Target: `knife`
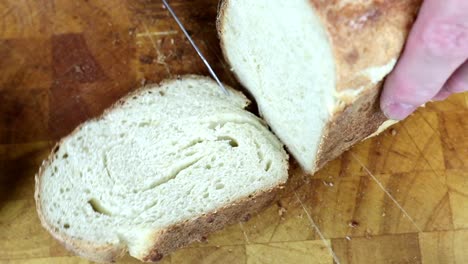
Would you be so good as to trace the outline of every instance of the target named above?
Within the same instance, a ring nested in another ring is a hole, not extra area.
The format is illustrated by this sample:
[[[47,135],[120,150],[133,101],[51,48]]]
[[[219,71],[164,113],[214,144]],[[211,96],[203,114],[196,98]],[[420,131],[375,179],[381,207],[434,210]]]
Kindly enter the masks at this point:
[[[228,91],[224,86],[212,68],[207,60],[204,56],[187,31],[171,7],[166,0],[162,0],[162,2],[178,25],[184,34],[203,62],[206,66],[211,75],[215,80],[225,95],[229,95]]]

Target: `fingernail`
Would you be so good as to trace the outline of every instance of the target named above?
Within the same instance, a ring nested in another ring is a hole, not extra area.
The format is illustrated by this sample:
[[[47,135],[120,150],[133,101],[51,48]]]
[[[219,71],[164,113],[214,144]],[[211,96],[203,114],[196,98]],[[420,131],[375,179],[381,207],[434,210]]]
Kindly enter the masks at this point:
[[[406,118],[414,112],[418,107],[412,105],[400,103],[392,103],[383,107],[383,111],[386,116],[390,119],[397,120],[402,120]]]

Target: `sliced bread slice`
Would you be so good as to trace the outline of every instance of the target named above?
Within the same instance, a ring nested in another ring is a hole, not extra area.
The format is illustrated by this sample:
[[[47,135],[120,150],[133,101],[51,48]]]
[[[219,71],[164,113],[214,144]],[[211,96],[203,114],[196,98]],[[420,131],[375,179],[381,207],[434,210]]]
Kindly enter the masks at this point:
[[[194,76],[187,76],[176,80],[166,81],[160,85],[142,89],[121,100],[99,118],[86,122],[65,138],[56,146],[36,177],[36,189],[35,196],[38,213],[44,227],[70,250],[86,258],[100,262],[109,262],[128,252],[133,256],[143,261],[157,261],[172,251],[191,242],[203,239],[206,235],[265,207],[274,197],[275,192],[287,181],[288,157],[282,145],[259,118],[243,109],[250,103],[242,94],[231,89],[230,96],[225,96],[211,79]]]
[[[367,137],[377,130],[386,119],[380,110],[378,101],[382,80],[394,67],[421,2],[420,0],[341,0],[337,1],[307,0],[276,1],[266,0],[224,0],[221,5],[217,25],[223,51],[234,72],[240,81],[255,97],[262,115],[274,131],[305,170],[314,172],[354,144]]]

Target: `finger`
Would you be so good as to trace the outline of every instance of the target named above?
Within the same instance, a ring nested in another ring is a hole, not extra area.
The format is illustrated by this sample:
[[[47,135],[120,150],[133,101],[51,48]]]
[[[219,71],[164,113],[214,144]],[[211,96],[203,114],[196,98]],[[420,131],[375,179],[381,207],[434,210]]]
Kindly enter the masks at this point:
[[[418,107],[430,100],[438,93],[449,78],[455,71],[468,57],[468,19],[466,19],[468,12],[468,1],[464,0],[425,0],[410,34],[404,51],[395,69],[389,76],[386,81],[381,99],[381,106],[383,111],[389,118],[399,120],[406,118]]]
[[[446,99],[451,95],[452,95],[452,93],[445,89],[441,89],[443,90],[440,90],[438,94],[432,98],[432,101],[442,101]]]
[[[446,83],[443,88],[433,99],[433,100],[438,101],[444,100],[451,95],[456,93],[460,93],[468,91],[468,59],[449,79]]]

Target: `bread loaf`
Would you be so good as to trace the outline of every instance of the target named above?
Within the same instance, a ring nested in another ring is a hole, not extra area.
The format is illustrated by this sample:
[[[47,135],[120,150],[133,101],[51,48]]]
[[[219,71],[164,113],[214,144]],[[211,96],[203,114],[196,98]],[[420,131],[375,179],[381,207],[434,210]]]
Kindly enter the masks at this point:
[[[380,109],[378,99],[384,77],[394,68],[421,3],[421,0],[338,0],[334,1],[308,0],[275,1],[267,0],[225,0],[221,3],[217,25],[224,54],[241,83],[250,91],[257,101],[261,114],[303,168],[312,173],[353,145],[375,132],[387,120]]]
[[[84,123],[71,134],[60,141],[41,168],[37,176],[35,197],[38,213],[43,226],[58,240],[75,253],[94,261],[109,262],[128,252],[133,256],[143,261],[157,261],[175,249],[204,238],[208,234],[263,208],[274,198],[275,191],[287,181],[287,155],[282,145],[258,118],[244,109],[250,102],[240,93],[230,89],[230,96],[225,96],[210,78],[187,76],[180,79],[165,82],[158,87],[154,86],[141,89],[121,100],[99,118]]]

